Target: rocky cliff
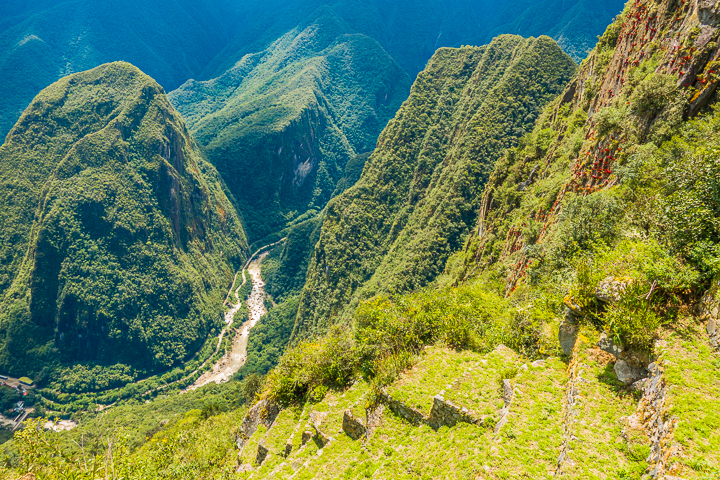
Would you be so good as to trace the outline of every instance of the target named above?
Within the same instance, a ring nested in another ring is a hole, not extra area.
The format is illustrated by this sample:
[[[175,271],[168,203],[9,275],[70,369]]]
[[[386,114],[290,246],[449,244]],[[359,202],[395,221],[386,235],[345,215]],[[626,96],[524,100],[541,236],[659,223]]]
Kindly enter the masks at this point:
[[[508,152],[496,167],[485,189],[478,225],[468,243],[465,276],[470,275],[499,262],[506,266],[508,292],[526,275],[528,267],[555,248],[560,235],[568,234],[563,220],[580,213],[567,208],[582,208],[579,203],[592,204],[586,214],[592,216],[584,232],[575,232],[573,240],[587,241],[590,225],[595,226],[599,237],[616,235],[613,228],[598,223],[602,214],[590,210],[616,208],[617,212],[634,201],[624,199],[611,207],[604,196],[624,182],[634,188],[629,176],[636,174],[643,155],[651,156],[656,148],[678,131],[684,120],[694,117],[712,101],[718,84],[718,6],[716,2],[633,1],[608,29],[593,52],[581,65],[577,75],[562,95],[544,112],[533,133],[521,148]],[[653,227],[636,215],[634,227],[647,231]],[[643,198],[652,202],[652,194]]]

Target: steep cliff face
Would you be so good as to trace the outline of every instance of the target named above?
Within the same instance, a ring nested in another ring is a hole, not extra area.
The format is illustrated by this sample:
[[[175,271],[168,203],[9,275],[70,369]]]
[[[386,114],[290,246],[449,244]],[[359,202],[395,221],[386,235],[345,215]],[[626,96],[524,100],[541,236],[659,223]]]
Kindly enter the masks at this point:
[[[674,225],[660,223],[653,209],[672,191],[670,165],[655,151],[669,138],[680,131],[685,120],[698,114],[712,101],[719,81],[718,3],[713,1],[633,1],[608,29],[564,93],[546,109],[531,135],[522,140],[520,148],[508,151],[497,165],[485,189],[478,225],[467,245],[465,278],[493,265],[503,271],[509,293],[528,273],[528,268],[552,263],[572,250],[588,248],[590,240],[614,241],[620,228],[636,230],[646,236],[658,230],[674,230]],[[655,173],[647,173],[648,165],[654,165]],[[627,195],[628,189],[633,190],[633,198]]]
[[[461,246],[462,238],[474,223],[483,186],[498,156],[528,130],[544,105],[560,92],[575,70],[575,65],[550,38],[526,39],[515,36],[501,36],[485,47],[469,47],[439,50],[414,85],[409,99],[381,135],[375,152],[368,162],[358,184],[329,203],[320,239],[309,272],[296,324],[295,336],[304,336],[323,331],[345,311],[352,311],[358,300],[380,292],[407,291],[426,285],[441,272],[449,255]]]
[[[0,221],[3,227],[0,237],[1,278],[0,285],[0,364],[5,372],[32,372],[57,363],[96,362],[107,365],[118,362],[149,369],[170,365],[192,354],[221,320],[222,295],[236,268],[245,260],[248,247],[241,222],[216,171],[202,158],[179,114],[173,109],[159,85],[130,64],[114,63],[67,77],[44,90],[27,109],[0,148]]]
[[[374,40],[361,35],[349,34],[349,29],[329,9],[320,9],[303,25],[291,31],[262,52],[246,56],[222,76],[207,82],[189,82],[169,96],[188,121],[191,129],[229,185],[245,214],[250,235],[255,240],[284,228],[287,223],[311,208],[322,209],[332,195],[349,159],[357,154],[372,150],[378,134],[406,96],[409,85],[408,77]]]

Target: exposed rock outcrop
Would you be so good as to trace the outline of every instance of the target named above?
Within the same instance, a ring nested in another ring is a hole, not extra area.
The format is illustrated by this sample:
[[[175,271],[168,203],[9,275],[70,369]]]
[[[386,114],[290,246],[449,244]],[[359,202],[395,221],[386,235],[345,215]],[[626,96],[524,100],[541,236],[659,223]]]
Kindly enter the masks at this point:
[[[627,385],[632,385],[648,376],[647,366],[651,361],[651,357],[650,353],[631,349],[624,349],[622,345],[612,338],[604,331],[600,336],[597,346],[602,350],[613,355],[617,360],[614,367],[614,370],[619,380]]]
[[[260,425],[270,428],[280,412],[279,406],[267,400],[261,400],[248,410],[243,420],[243,422],[236,436],[236,445],[241,452],[248,440],[257,430]]]
[[[568,308],[564,319],[560,325],[558,337],[559,343],[564,355],[569,356],[572,352],[577,340],[579,332],[579,323],[577,317],[572,312],[570,308]]]
[[[344,432],[354,440],[360,439],[366,436],[367,430],[364,420],[360,418],[354,416],[351,409],[349,409],[344,412],[343,417],[343,424],[342,424]]]

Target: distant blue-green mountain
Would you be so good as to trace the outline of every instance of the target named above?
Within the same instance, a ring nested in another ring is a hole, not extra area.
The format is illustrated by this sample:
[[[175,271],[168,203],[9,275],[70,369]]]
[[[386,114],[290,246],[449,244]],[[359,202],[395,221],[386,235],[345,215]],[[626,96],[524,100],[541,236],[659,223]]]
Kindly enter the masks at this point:
[[[68,74],[85,70],[110,61],[123,60],[133,63],[153,77],[167,90],[175,89],[190,78],[204,80],[222,75],[246,54],[263,51],[279,38],[302,23],[310,13],[327,4],[354,31],[374,39],[413,79],[439,46],[483,45],[502,32],[526,36],[551,35],[576,60],[582,58],[608,23],[623,8],[623,0],[519,0],[515,1],[467,0],[404,0],[400,1],[356,0],[249,0],[241,2],[226,0],[159,0],[151,2],[132,0],[117,2],[106,0],[4,0],[0,5],[0,137],[4,137],[39,90]]]

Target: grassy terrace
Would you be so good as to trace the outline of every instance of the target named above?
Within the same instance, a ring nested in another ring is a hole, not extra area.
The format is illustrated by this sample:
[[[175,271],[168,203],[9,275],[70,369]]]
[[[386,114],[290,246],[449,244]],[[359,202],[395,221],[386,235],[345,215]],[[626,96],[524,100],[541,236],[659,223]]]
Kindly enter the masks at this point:
[[[672,474],[680,477],[707,480],[720,478],[720,356],[711,349],[703,326],[688,322],[682,328],[667,337],[668,346],[661,355],[665,368],[666,381],[669,387],[668,392],[669,413],[679,419],[675,432],[675,441],[680,445],[680,453],[670,470]]]
[[[327,412],[327,414],[319,425],[319,429],[328,436],[335,437],[340,433],[342,434],[342,421],[345,410],[362,402],[355,410],[360,417],[364,418],[364,406],[363,397],[368,393],[368,385],[363,381],[359,381],[343,392],[331,392],[319,403],[312,408],[314,412],[322,413]]]
[[[488,415],[494,415],[503,407],[502,390],[502,380],[513,376],[520,364],[518,357],[509,350],[498,350],[492,352],[481,359],[479,365],[461,379],[453,388],[446,391],[445,399],[458,406],[466,407],[475,414],[477,418]]]
[[[566,364],[556,358],[550,358],[540,368],[533,367],[520,371],[514,382],[515,393],[510,412],[509,420],[496,437],[488,433],[481,443],[483,450],[480,454],[492,475],[488,474],[485,478],[529,478],[538,479],[553,478],[559,452],[558,448],[562,437],[562,409],[566,378]]]
[[[446,388],[470,368],[476,369],[482,365],[483,356],[470,351],[459,351],[438,347],[431,347],[426,350],[426,354],[416,366],[403,375],[400,379],[387,389],[388,393],[395,399],[403,402],[408,406],[418,410],[424,414],[429,415],[433,401],[433,397]]]
[[[279,456],[283,454],[287,442],[291,437],[303,412],[302,408],[297,408],[293,409],[286,409],[281,412],[276,419],[272,427],[264,437],[260,443],[269,450],[268,459],[272,456]]]
[[[563,465],[562,478],[588,479],[640,478],[647,467],[646,459],[650,451],[646,438],[632,437],[629,443],[622,436],[625,423],[624,418],[628,417],[636,411],[638,397],[627,390],[614,374],[611,356],[596,348],[592,348],[583,343],[577,350],[576,359],[581,364],[580,373],[582,380],[578,382],[579,398],[571,424],[571,430],[574,437],[569,445],[568,456],[569,460]]]

